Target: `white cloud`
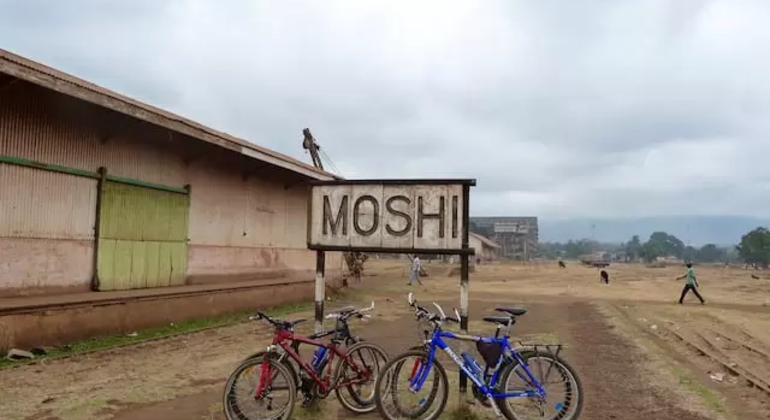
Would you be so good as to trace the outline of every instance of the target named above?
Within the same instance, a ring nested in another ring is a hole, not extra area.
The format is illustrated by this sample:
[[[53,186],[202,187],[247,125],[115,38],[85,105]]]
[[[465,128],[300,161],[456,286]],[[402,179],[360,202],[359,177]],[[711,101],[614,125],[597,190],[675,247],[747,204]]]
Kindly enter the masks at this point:
[[[765,164],[770,148],[770,48],[770,3],[761,0],[511,1],[244,1],[215,2],[195,0],[112,2],[98,1],[0,0],[0,37],[3,47],[301,159],[301,129],[309,126],[337,167],[348,177],[477,177],[471,210],[478,215],[522,214],[549,217],[613,217],[676,214],[725,214],[770,215],[770,165]]]

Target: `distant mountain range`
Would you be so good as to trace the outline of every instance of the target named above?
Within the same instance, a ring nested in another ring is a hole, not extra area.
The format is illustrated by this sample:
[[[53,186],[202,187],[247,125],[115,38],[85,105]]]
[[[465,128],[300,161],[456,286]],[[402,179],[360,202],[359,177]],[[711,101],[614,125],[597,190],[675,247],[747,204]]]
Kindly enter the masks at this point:
[[[593,238],[598,241],[616,243],[628,241],[635,233],[643,241],[649,238],[650,234],[656,231],[663,231],[674,235],[687,244],[699,246],[709,243],[720,245],[733,245],[739,243],[742,235],[759,226],[770,227],[770,219],[739,216],[662,216],[634,219],[570,219],[560,220],[538,219],[540,242],[565,242],[571,239]]]

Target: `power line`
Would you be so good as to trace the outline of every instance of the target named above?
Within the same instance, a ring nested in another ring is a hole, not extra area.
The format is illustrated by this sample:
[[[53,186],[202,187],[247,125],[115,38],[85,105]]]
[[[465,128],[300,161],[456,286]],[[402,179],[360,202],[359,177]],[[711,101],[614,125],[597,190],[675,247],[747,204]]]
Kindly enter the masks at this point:
[[[327,162],[332,170],[339,175],[341,175],[341,172],[328,155],[329,154],[326,154],[324,150],[319,148],[320,153],[324,158]]]

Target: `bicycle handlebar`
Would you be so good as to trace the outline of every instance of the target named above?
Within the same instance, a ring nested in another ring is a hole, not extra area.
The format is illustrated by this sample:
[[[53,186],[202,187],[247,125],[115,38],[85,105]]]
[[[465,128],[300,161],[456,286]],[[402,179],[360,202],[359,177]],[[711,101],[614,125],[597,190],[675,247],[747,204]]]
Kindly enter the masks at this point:
[[[274,325],[278,325],[279,323],[275,320],[267,315],[259,311],[256,311],[256,313],[248,318],[252,321],[255,320],[260,320],[264,319],[268,321],[270,323]]]
[[[360,318],[370,318],[371,316],[365,313],[372,311],[375,307],[374,301],[372,301],[370,306],[363,308],[358,309],[348,312],[336,313],[332,313],[328,314],[325,318],[330,319],[337,319],[342,321],[346,321],[352,317]]]
[[[332,318],[336,318],[340,320],[345,321],[352,317],[356,317],[360,319],[366,317],[371,317],[365,313],[371,311],[375,308],[373,300],[370,306],[345,313],[333,313],[326,316],[327,319]],[[257,311],[254,315],[249,317],[249,321],[258,320],[265,320],[274,326],[280,328],[292,327],[292,323],[279,319],[271,317],[261,311]]]
[[[438,323],[448,321],[456,323],[460,323],[459,317],[455,317],[447,316],[446,315],[442,307],[437,303],[433,301],[433,305],[437,308],[438,314],[432,313],[426,309],[418,305],[416,300],[414,298],[413,293],[409,293],[408,297],[408,301],[411,306],[415,307],[415,315],[418,319],[423,318],[427,319],[429,322]]]

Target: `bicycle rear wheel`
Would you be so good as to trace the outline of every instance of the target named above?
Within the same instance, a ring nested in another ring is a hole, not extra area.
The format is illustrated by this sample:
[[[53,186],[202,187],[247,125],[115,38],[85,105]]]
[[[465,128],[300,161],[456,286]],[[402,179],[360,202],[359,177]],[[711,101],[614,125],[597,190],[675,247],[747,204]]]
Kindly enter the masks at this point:
[[[223,410],[227,420],[288,420],[292,414],[297,393],[294,379],[286,367],[271,357],[264,357],[260,359],[251,358],[244,361],[238,366],[230,376],[225,386],[223,398]]]
[[[583,401],[583,393],[581,381],[575,371],[564,359],[547,351],[528,351],[521,351],[521,357],[529,370],[548,394],[545,399],[534,397],[528,397],[500,399],[496,400],[498,406],[506,418],[510,420],[527,420],[531,419],[546,420],[573,420],[578,419],[582,411]],[[536,387],[531,382],[521,363],[514,361],[502,367],[498,388],[499,392],[508,393],[530,391],[535,391]]]
[[[435,420],[442,414],[448,400],[448,381],[445,369],[438,360],[434,359],[431,364],[428,364],[428,354],[424,349],[408,351],[391,359],[381,370],[375,385],[375,399],[377,408],[382,417],[388,420],[394,420],[406,418],[417,420]],[[410,390],[410,381],[425,372],[428,368],[428,378],[416,394]]]
[[[374,395],[375,391],[374,385],[382,367],[387,361],[387,355],[381,347],[375,344],[362,341],[350,347],[346,352],[346,356],[338,362],[334,375],[338,383],[354,382],[350,385],[335,389],[336,396],[343,407],[352,412],[361,414],[371,412],[376,408]],[[367,384],[372,387],[366,392],[364,388]],[[355,370],[363,370],[359,373]]]

